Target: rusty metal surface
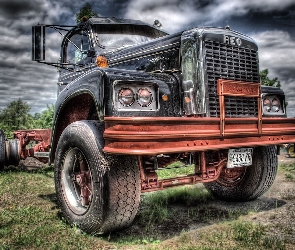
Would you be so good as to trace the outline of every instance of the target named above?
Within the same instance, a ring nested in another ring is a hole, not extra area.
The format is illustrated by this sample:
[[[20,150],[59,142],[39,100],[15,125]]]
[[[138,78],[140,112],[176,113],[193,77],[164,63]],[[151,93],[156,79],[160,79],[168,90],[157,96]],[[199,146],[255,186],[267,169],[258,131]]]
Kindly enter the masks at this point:
[[[262,119],[261,98],[261,85],[257,83],[231,80],[218,79],[217,84],[217,92],[219,96],[220,119],[220,133],[223,137],[224,136],[225,130],[225,111],[226,113],[225,106],[225,96],[234,96],[253,97],[257,98],[258,110],[257,122],[257,126],[259,134],[261,134],[262,130],[262,122],[261,124]]]
[[[80,191],[80,196],[82,204],[85,205],[89,205],[91,201],[92,193],[92,181],[91,174],[86,161],[82,155],[78,153],[77,157],[78,157],[77,167],[76,165],[74,171],[72,174],[72,178],[73,184],[76,188],[78,194]]]
[[[220,134],[220,118],[205,118],[185,117],[181,118],[173,117],[155,117],[151,118],[145,117],[105,117],[105,133],[104,131],[105,144],[104,151],[110,153],[136,155],[151,155],[155,154],[184,152],[201,151],[223,149],[235,147],[276,145],[278,144],[295,142],[295,118],[261,118],[261,129],[259,129],[259,121],[255,118],[225,118],[224,135]]]
[[[33,157],[45,163],[49,162],[47,157],[40,157],[36,156],[36,152],[49,152],[50,148],[51,129],[35,129],[33,130],[19,130],[14,132],[14,138],[19,140],[20,147],[19,151],[20,159],[25,159],[28,157]],[[30,148],[27,148],[30,142],[34,142],[33,141],[37,143]]]
[[[199,167],[200,171],[195,171],[195,173],[190,175],[165,179],[159,179],[156,171],[152,168],[147,168],[144,164],[143,159],[140,155],[138,158],[140,168],[141,178],[141,192],[148,192],[153,191],[162,190],[169,187],[173,187],[183,185],[194,184],[198,183],[211,182],[217,180],[225,167],[227,163],[227,158],[220,158],[218,162],[213,163],[206,160],[205,152],[199,152]]]
[[[217,83],[217,87],[218,95],[235,96],[253,97],[260,98],[261,92],[261,85],[257,83],[252,82],[248,82],[231,80],[218,79]]]

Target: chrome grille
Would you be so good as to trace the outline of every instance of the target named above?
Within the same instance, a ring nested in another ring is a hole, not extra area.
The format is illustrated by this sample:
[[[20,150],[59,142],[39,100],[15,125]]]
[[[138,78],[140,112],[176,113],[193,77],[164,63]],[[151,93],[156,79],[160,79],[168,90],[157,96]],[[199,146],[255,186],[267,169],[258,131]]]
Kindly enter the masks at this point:
[[[239,80],[259,83],[260,79],[259,77],[258,56],[257,51],[248,48],[233,46],[209,40],[210,41],[204,41],[205,61],[205,71],[207,75],[209,100],[209,111],[210,117],[220,117],[219,102],[219,98],[217,94],[217,80],[220,79]],[[258,115],[257,98],[234,97],[225,97],[225,117],[254,117]]]

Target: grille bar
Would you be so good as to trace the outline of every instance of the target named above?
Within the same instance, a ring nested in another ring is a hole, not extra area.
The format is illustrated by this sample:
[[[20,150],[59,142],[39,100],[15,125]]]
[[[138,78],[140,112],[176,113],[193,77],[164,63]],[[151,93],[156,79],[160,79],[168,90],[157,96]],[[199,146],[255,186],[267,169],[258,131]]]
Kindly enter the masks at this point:
[[[205,59],[205,64],[208,83],[209,105],[209,113],[210,117],[220,117],[219,102],[219,98],[217,94],[217,80],[220,79],[235,80],[242,81],[255,82],[259,83],[260,80],[259,75],[258,59],[257,51],[255,50],[243,47],[238,47],[213,41],[209,40],[204,41]],[[225,98],[225,117],[257,117],[258,113],[258,106],[256,98],[236,97],[230,96]]]

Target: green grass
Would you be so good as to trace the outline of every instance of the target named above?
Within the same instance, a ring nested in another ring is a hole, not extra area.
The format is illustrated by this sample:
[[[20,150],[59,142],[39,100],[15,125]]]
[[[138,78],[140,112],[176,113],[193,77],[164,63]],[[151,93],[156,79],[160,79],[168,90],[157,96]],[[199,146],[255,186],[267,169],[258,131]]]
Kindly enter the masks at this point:
[[[279,167],[279,171],[292,173],[295,174],[295,164],[280,164]]]
[[[287,173],[285,173],[285,175],[286,179],[290,181],[294,181],[294,177],[293,174]]]
[[[26,172],[9,168],[4,172],[0,172],[0,250],[9,249],[132,249],[181,249],[185,250],[196,249],[285,249],[285,241],[270,233],[269,227],[245,221],[240,217],[252,211],[233,210],[217,208],[210,205],[213,199],[212,195],[201,185],[185,186],[149,193],[143,194],[141,207],[132,227],[108,235],[97,237],[85,234],[75,227],[70,227],[60,216],[60,212],[57,206],[54,185],[53,171],[51,167],[33,172]],[[195,232],[185,228],[185,225],[192,226],[195,222],[207,225],[214,224],[213,226],[201,228]],[[285,174],[295,175],[295,165],[284,165],[279,168]],[[171,172],[163,172],[162,178],[170,178]],[[181,228],[174,231],[170,228],[177,227]],[[285,179],[290,182],[290,177]],[[183,174],[182,171],[176,174]]]
[[[169,218],[174,215],[169,206],[173,205],[188,206],[207,203],[206,202],[213,199],[212,195],[203,187],[189,186],[184,186],[151,193],[147,193],[144,195],[144,199],[142,199],[142,207],[145,209],[140,212],[140,220],[148,226],[157,223],[161,223]]]
[[[195,173],[194,172],[194,165],[185,166],[185,165],[180,162],[175,162],[169,166],[169,168],[161,170],[157,170],[158,178],[161,179],[172,178],[178,176],[184,176]]]
[[[283,164],[279,166],[279,171],[284,172],[285,177],[287,181],[291,181],[294,182],[295,180],[295,164]]]
[[[256,224],[249,222],[238,220],[233,222],[220,224],[206,229],[200,232],[192,234],[193,233],[182,233],[176,240],[172,240],[165,242],[167,244],[162,244],[160,249],[156,246],[152,246],[146,249],[181,250],[229,250],[244,249],[259,250],[263,249],[276,250],[285,250],[286,248],[285,244],[282,240],[275,236],[269,236],[267,233],[267,227],[260,224]]]
[[[282,250],[286,249],[284,242],[276,237],[271,237],[266,234],[266,227],[259,224],[254,224],[250,222],[246,222],[238,220],[232,223],[226,223],[215,226],[198,234],[193,234],[187,233],[181,234],[178,241],[172,243],[160,249],[175,250],[173,249],[182,250],[191,250],[195,249],[206,250],[225,250],[246,249],[259,250],[263,249],[278,250]],[[155,248],[149,248],[152,249],[157,249]]]
[[[0,173],[0,249],[92,249],[98,249],[93,247],[94,242],[96,246],[108,245],[97,238],[84,234],[77,234],[77,230],[68,226],[59,216],[59,211],[57,207],[54,193],[53,176],[53,172],[49,171],[33,173],[29,173],[20,171]]]

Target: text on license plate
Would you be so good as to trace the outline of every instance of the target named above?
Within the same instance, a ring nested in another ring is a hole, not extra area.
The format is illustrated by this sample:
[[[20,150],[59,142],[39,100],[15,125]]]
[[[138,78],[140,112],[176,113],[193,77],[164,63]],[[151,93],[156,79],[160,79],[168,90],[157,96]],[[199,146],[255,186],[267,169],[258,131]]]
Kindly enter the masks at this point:
[[[253,149],[251,148],[240,148],[238,149],[229,149],[228,154],[227,168],[243,167],[252,165],[252,157]]]

